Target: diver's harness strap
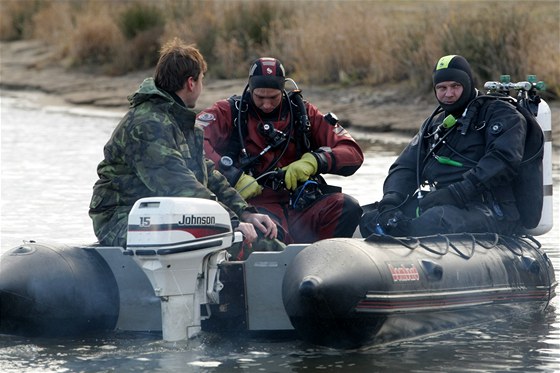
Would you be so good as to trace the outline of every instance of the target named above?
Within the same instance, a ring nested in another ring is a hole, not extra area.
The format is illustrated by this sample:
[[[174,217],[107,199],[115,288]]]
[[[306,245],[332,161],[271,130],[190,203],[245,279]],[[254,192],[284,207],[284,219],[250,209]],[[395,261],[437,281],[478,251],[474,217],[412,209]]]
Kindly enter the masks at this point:
[[[309,206],[322,195],[341,192],[343,188],[329,185],[319,174],[326,166],[326,160],[320,150],[312,151],[312,146],[310,138],[311,126],[301,89],[297,88],[289,92],[283,91],[283,98],[289,103],[290,125],[286,132],[276,130],[271,123],[263,123],[259,125],[259,132],[267,139],[268,145],[258,154],[253,156],[248,153],[245,147],[244,140],[248,133],[247,129],[249,112],[248,102],[249,98],[248,86],[246,86],[241,96],[233,95],[228,98],[232,115],[232,121],[234,129],[224,156],[232,160],[237,159],[238,161],[225,168],[221,164],[224,174],[232,186],[235,184],[243,172],[254,175],[254,167],[265,153],[272,149],[283,147],[279,155],[266,167],[265,171],[255,177],[259,184],[272,189],[277,190],[283,186],[284,171],[277,169],[276,165],[285,152],[290,142],[295,142],[298,158],[310,151],[317,160],[319,168],[318,174],[312,177],[292,192],[290,206],[298,210],[302,210]],[[328,113],[325,118],[329,124],[335,125],[338,121],[332,113]]]
[[[455,162],[445,157],[440,157],[435,153],[445,141],[453,129],[457,129],[462,136],[466,135],[472,123],[481,113],[484,114],[488,107],[487,103],[491,100],[493,101],[499,99],[510,103],[517,107],[516,100],[509,96],[499,95],[477,95],[469,104],[460,118],[456,119],[451,115],[446,116],[432,133],[427,133],[430,128],[435,116],[443,112],[442,107],[437,107],[429,118],[425,122],[421,128],[419,136],[419,141],[421,142],[426,139],[431,140],[427,148],[427,152],[420,163],[422,149],[424,149],[424,145],[420,142],[418,149],[417,185],[420,188],[423,183],[421,176],[427,160],[432,156],[436,158],[439,162],[457,166],[461,166],[461,162]],[[483,122],[472,129],[479,131],[485,127],[486,123]]]
[[[276,164],[284,153],[290,141],[296,144],[298,158],[307,152],[312,152],[310,139],[311,125],[307,112],[301,90],[297,89],[290,92],[283,91],[283,98],[289,103],[290,121],[289,129],[285,132],[280,131],[275,129],[271,123],[264,123],[259,126],[259,132],[266,138],[269,145],[258,154],[253,156],[249,155],[245,147],[244,140],[248,133],[247,129],[249,110],[248,99],[249,101],[248,92],[246,87],[242,96],[234,95],[228,98],[230,105],[234,130],[230,139],[228,147],[223,155],[228,156],[233,159],[238,161],[236,166],[245,173],[253,174],[253,167],[267,151],[283,146],[284,148],[280,155],[268,165],[262,174],[266,173],[276,168]]]
[[[289,94],[283,90],[283,99],[286,98],[289,103],[290,117],[291,122],[287,132],[283,132],[275,129],[271,123],[262,123],[259,127],[259,131],[267,140],[269,145],[258,154],[253,156],[248,154],[244,141],[248,133],[247,127],[248,123],[249,107],[247,100],[249,100],[248,85],[241,96],[235,94],[227,99],[230,105],[234,130],[230,139],[228,147],[224,154],[222,154],[238,160],[238,167],[244,172],[252,174],[254,166],[265,153],[270,150],[284,145],[284,149],[281,153],[271,164],[267,166],[263,174],[273,169],[278,161],[284,153],[290,141],[295,141],[298,148],[298,154],[302,147],[301,142],[307,143],[310,141],[300,140],[298,133],[298,126],[294,126],[294,122],[293,118],[301,115],[299,111],[301,107],[293,103]]]
[[[475,97],[469,104],[460,118],[456,120],[456,126],[462,135],[466,135],[473,121],[480,116],[484,117],[489,103],[498,100],[507,102],[514,106],[524,117],[527,122],[532,121],[536,121],[535,117],[538,109],[539,96],[535,99],[525,98],[517,100],[510,96],[502,94],[486,94]],[[449,117],[448,115],[432,134],[426,136],[425,132],[430,125],[426,126],[420,141],[440,132],[441,136],[437,141],[431,145],[422,163],[422,167],[427,159],[437,150],[444,141],[448,134],[451,133],[451,128],[445,129],[442,135],[442,130],[445,126],[445,122]],[[535,152],[529,156],[525,155],[522,164],[529,162],[540,155],[544,150],[544,140],[541,146]],[[478,131],[486,127],[486,121],[484,121],[472,128]]]

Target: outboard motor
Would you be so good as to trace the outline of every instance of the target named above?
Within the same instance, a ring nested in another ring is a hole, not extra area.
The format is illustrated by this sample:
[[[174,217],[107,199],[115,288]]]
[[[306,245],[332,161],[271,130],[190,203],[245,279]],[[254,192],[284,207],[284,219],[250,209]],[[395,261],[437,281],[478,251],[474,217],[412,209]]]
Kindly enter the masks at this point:
[[[154,197],[137,200],[129,215],[128,226],[127,247],[124,251],[124,255],[132,255],[134,260],[146,274],[161,302],[163,340],[176,341],[194,336],[201,328],[200,305],[217,302],[220,288],[218,264],[227,259],[227,250],[233,243],[242,242],[242,235],[239,231],[234,233],[228,212],[217,202],[205,199],[172,197]]]

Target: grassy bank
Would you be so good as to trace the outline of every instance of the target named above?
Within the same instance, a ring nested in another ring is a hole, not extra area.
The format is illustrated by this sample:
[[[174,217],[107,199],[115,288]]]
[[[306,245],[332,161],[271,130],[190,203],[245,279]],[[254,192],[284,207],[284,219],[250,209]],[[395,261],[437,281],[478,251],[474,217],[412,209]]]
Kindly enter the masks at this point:
[[[207,58],[210,68],[209,75],[215,78],[245,78],[250,61],[261,55],[275,56],[283,61],[290,76],[303,83],[312,84],[334,83],[347,85],[362,84],[374,85],[406,81],[412,89],[429,92],[431,70],[436,60],[444,54],[461,54],[468,58],[474,69],[479,85],[485,81],[498,79],[501,74],[510,74],[514,80],[524,80],[527,74],[535,74],[547,83],[548,100],[560,96],[560,4],[559,0],[541,1],[437,1],[363,1],[345,0],[267,1],[205,0],[1,0],[0,40],[41,39],[54,49],[53,59],[67,67],[113,75],[154,66],[161,43],[175,36],[196,44]]]

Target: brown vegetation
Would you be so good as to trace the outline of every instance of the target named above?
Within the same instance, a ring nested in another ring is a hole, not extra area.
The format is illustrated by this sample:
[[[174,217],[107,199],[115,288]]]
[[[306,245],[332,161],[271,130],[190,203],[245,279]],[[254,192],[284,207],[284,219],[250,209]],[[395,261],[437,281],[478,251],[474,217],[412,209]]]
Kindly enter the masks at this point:
[[[497,80],[501,74],[510,74],[513,80],[524,80],[527,74],[535,74],[547,83],[548,99],[555,99],[560,93],[560,15],[558,1],[425,1],[309,0],[305,1],[171,0],[152,1],[148,0],[1,0],[0,40],[40,39],[52,47],[54,60],[69,68],[112,75],[149,68],[155,64],[158,48],[174,35],[198,45],[208,61],[210,78],[227,79],[245,77],[251,59],[264,55],[275,56],[283,61],[290,75],[305,84],[372,85],[403,83],[420,92],[429,92],[431,70],[437,58],[445,54],[461,54],[468,58],[474,68],[479,84],[487,80]]]

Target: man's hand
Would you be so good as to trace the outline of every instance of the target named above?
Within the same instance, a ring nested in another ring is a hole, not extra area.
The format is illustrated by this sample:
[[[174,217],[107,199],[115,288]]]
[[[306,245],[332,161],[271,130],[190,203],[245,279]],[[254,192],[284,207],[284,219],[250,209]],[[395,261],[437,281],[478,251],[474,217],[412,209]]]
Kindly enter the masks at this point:
[[[318,165],[316,158],[310,153],[304,153],[300,160],[295,161],[281,169],[285,171],[285,184],[287,189],[291,190],[295,190],[297,186],[298,182],[304,182],[308,180],[310,176],[314,175],[317,171]]]
[[[245,173],[243,173],[237,182],[235,188],[242,197],[246,200],[261,194],[263,189],[261,185],[257,182],[255,178]]]
[[[442,205],[452,205],[461,207],[461,203],[457,199],[453,193],[449,188],[443,188],[430,192],[419,201],[419,205],[422,211],[425,211],[435,206]]]
[[[258,236],[254,227],[251,223],[241,222],[239,222],[239,224],[236,230],[241,232],[242,233],[244,238],[244,242],[248,243],[250,245],[254,242],[255,242]]]
[[[273,220],[269,216],[265,214],[245,212],[240,217],[245,223],[250,223],[254,230],[255,228],[263,233],[264,237],[272,239],[277,237],[277,227]],[[246,235],[245,237],[248,242],[253,242],[257,239],[255,230],[255,235],[253,239],[249,240],[250,236]],[[244,234],[243,230],[239,229]],[[244,223],[240,223],[240,227],[241,225]]]

